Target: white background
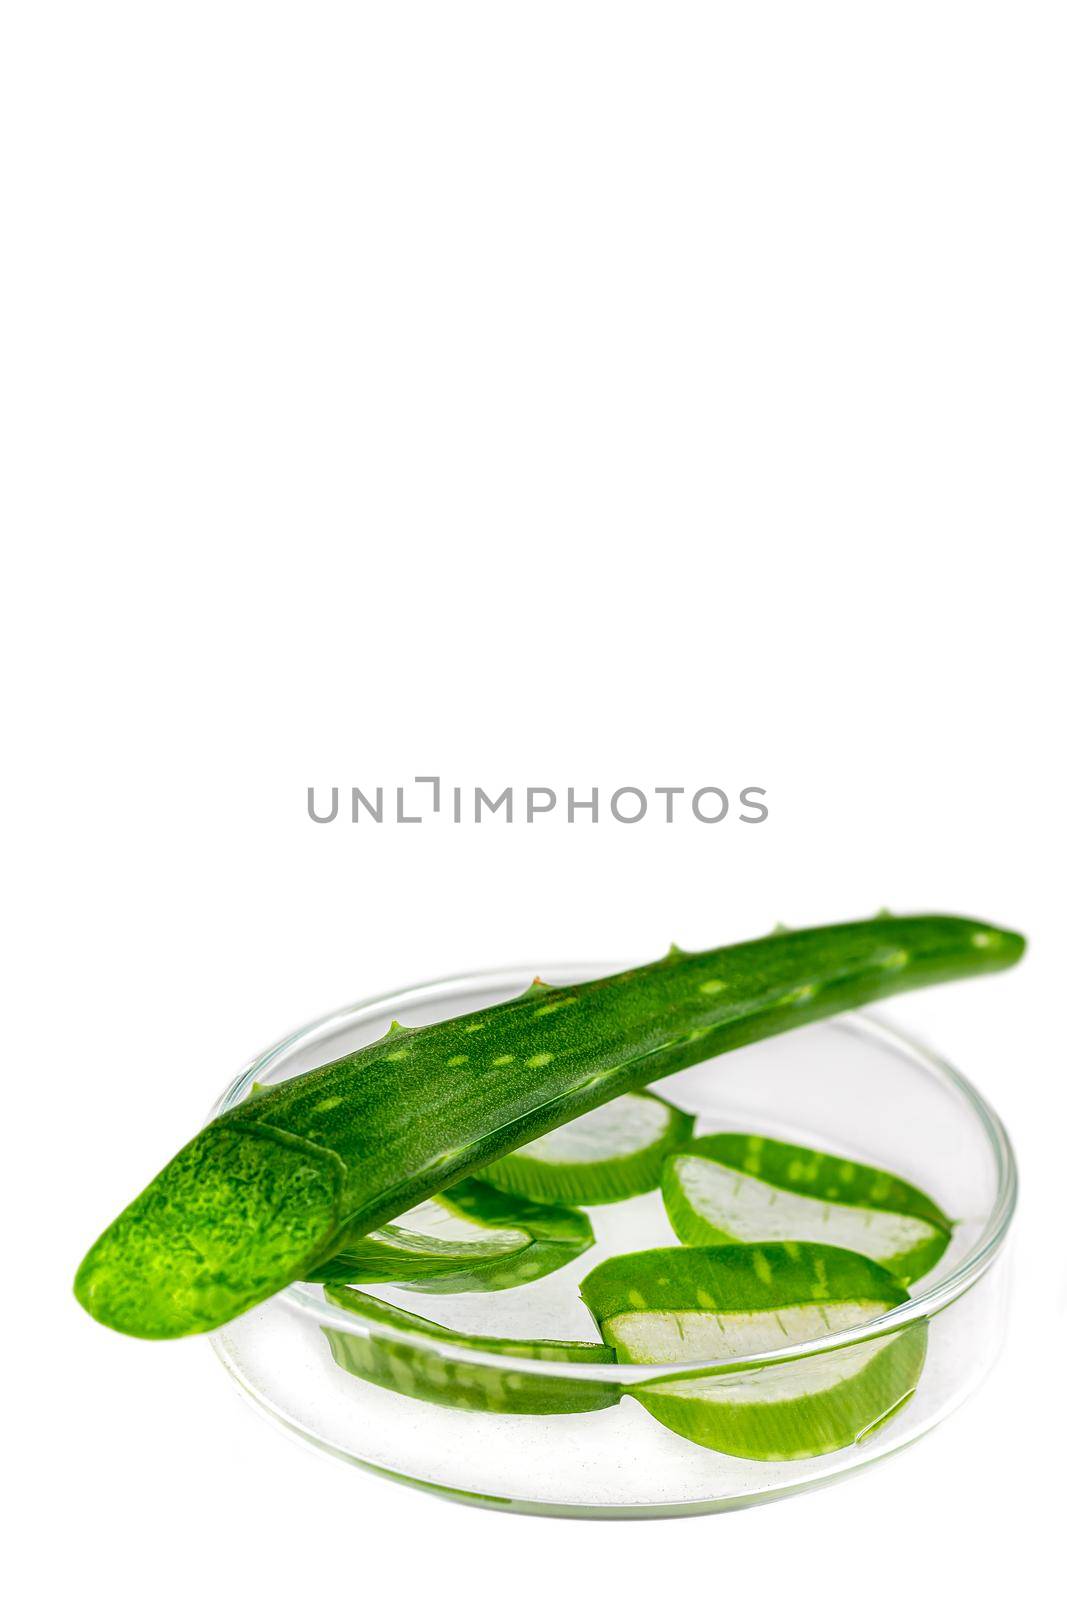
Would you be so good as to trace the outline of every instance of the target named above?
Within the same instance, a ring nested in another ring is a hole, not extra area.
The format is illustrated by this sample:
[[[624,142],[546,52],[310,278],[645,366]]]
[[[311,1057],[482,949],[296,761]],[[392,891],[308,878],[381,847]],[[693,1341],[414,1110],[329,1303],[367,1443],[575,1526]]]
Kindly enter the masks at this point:
[[[1064,1401],[1062,933],[1062,594],[1051,565],[1064,534],[1065,25],[1055,4],[505,4],[37,4],[6,7],[1,44],[5,521],[13,537],[4,602],[12,761],[5,790],[11,1016],[6,1059],[7,1278],[18,1350],[7,1373],[5,1425],[26,1498],[5,1561],[25,1538],[32,1578],[115,1594],[348,1592],[401,1577],[413,1591],[646,1594],[683,1581],[718,1594],[1000,1587],[1058,1544]],[[918,1448],[836,1489],[728,1518],[656,1524],[531,1523],[439,1503],[303,1451],[245,1408],[202,1341],[144,1346],[98,1328],[74,1306],[68,1281],[94,1234],[191,1132],[237,1067],[290,1026],[353,998],[445,972],[545,957],[642,958],[796,923],[861,916],[882,906],[965,911],[1025,929],[1033,950],[1016,974],[898,1002],[889,1010],[968,1069],[1008,1119],[1023,1168],[1013,1321],[1005,1358],[980,1396]],[[430,772],[462,785],[763,785],[772,811],[766,825],[314,827],[305,814],[306,786],[391,784]]]

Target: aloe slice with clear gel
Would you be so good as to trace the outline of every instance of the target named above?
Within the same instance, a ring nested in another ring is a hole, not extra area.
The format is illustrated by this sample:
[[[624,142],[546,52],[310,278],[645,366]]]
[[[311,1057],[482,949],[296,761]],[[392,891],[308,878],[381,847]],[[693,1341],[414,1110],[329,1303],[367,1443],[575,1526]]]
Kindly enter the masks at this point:
[[[549,1203],[598,1204],[613,1202],[652,1190],[658,1185],[663,1157],[690,1137],[695,1119],[651,1092],[627,1093],[553,1130],[483,1169],[481,1176],[500,1189]]]
[[[634,1363],[714,1363],[716,1367],[766,1352],[770,1364],[631,1385],[628,1391],[661,1424],[696,1444],[728,1455],[759,1460],[796,1460],[825,1454],[861,1441],[908,1402],[919,1380],[927,1347],[925,1323],[830,1350],[774,1363],[772,1352],[863,1326],[909,1298],[897,1279],[866,1257],[828,1245],[784,1241],[763,1244],[658,1249],[613,1258],[593,1270],[582,1282],[581,1295],[619,1359]]]
[[[351,1333],[323,1325],[334,1361],[347,1373],[409,1397],[459,1409],[518,1414],[560,1414],[601,1410],[618,1402],[621,1388],[595,1381],[520,1372],[464,1360],[462,1351],[469,1350],[532,1361],[611,1364],[615,1356],[610,1348],[595,1342],[510,1339],[462,1334],[353,1289],[333,1285],[325,1290],[327,1300],[379,1325],[369,1334]],[[391,1331],[425,1337],[456,1347],[454,1358],[389,1335]]]
[[[662,1185],[664,1201],[673,1229],[684,1244],[697,1245],[791,1239],[838,1245],[873,1259],[907,1285],[933,1269],[949,1244],[953,1224],[929,1195],[891,1174],[848,1159],[755,1134],[725,1132],[702,1137],[669,1154],[663,1166]]]
[[[583,1212],[505,1194],[477,1180],[464,1180],[386,1225],[352,1241],[308,1277],[313,1281],[332,1283],[398,1283],[418,1292],[441,1293],[500,1290],[525,1285],[568,1264],[595,1242],[592,1226]]]

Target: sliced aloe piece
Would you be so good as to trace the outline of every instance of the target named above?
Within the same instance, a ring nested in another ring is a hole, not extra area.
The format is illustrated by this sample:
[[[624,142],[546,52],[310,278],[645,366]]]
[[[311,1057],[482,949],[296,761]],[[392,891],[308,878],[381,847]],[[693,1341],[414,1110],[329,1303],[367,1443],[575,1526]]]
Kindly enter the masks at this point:
[[[417,1291],[446,1293],[499,1290],[523,1285],[557,1270],[588,1249],[595,1239],[590,1221],[582,1212],[505,1194],[476,1180],[464,1180],[381,1228],[351,1242],[308,1277],[325,1283],[402,1283]]]
[[[695,1119],[657,1096],[646,1092],[631,1092],[553,1130],[484,1169],[481,1175],[498,1188],[550,1203],[599,1204],[631,1197],[657,1187],[664,1155],[690,1137]]]
[[[602,1344],[551,1340],[518,1340],[461,1334],[353,1289],[337,1286],[325,1289],[327,1299],[377,1323],[382,1331],[361,1335],[323,1326],[335,1362],[346,1372],[413,1398],[458,1408],[505,1413],[530,1414],[574,1413],[602,1409],[616,1403],[622,1391],[617,1385],[512,1371],[462,1360],[463,1349],[505,1356],[562,1363],[613,1363],[614,1352]],[[425,1336],[457,1348],[455,1359],[388,1336],[390,1329]]]
[[[725,1362],[802,1343],[863,1325],[908,1298],[900,1283],[870,1259],[832,1246],[787,1241],[753,1245],[660,1249],[612,1258],[585,1277],[580,1290],[604,1337],[622,1359],[636,1363]],[[925,1356],[926,1328],[920,1323],[895,1333],[777,1364],[631,1386],[629,1392],[664,1426],[698,1444],[729,1455],[762,1460],[789,1460],[821,1455],[853,1444],[887,1420],[915,1391]]]
[[[836,1245],[870,1257],[907,1284],[931,1270],[947,1248],[953,1227],[950,1221],[931,1197],[892,1174],[836,1156],[753,1134],[721,1133],[697,1139],[669,1155],[663,1167],[663,1196],[673,1229],[684,1244],[701,1245],[740,1241],[799,1239]]]

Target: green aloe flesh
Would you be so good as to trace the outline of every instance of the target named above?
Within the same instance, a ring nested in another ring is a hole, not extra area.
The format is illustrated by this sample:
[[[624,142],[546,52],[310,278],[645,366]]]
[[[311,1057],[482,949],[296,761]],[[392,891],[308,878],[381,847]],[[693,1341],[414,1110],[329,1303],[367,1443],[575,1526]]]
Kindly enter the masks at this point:
[[[949,1244],[953,1225],[931,1197],[887,1172],[836,1156],[755,1134],[726,1132],[699,1138],[671,1154],[664,1163],[662,1185],[664,1201],[673,1229],[685,1245],[708,1245],[739,1241],[799,1239],[842,1246],[875,1260],[903,1283],[912,1283],[935,1266]]]
[[[417,1291],[444,1293],[508,1289],[527,1284],[568,1264],[595,1242],[591,1222],[582,1212],[507,1195],[474,1179],[467,1179],[407,1212],[395,1222],[357,1238],[308,1275],[310,1279],[330,1283],[402,1283]]]
[[[555,1129],[483,1169],[482,1177],[498,1188],[549,1203],[588,1204],[610,1203],[652,1190],[658,1185],[664,1156],[691,1136],[695,1119],[653,1094],[639,1091],[623,1095]]]
[[[860,1327],[908,1298],[896,1278],[864,1256],[828,1245],[785,1241],[762,1244],[659,1249],[613,1258],[592,1271],[581,1284],[582,1296],[618,1358],[633,1363],[726,1363]],[[694,1443],[728,1455],[761,1460],[792,1460],[822,1455],[858,1442],[903,1407],[919,1381],[926,1350],[926,1325],[918,1325],[825,1352],[762,1366],[630,1386],[629,1391],[661,1424]]]
[[[118,1217],[90,1249],[75,1278],[75,1292],[89,1313],[118,1330],[148,1338],[174,1337],[215,1328],[297,1279],[308,1277],[356,1236],[374,1231],[458,1180],[621,1094],[734,1048],[917,987],[1006,968],[1021,958],[1024,941],[1014,933],[960,917],[893,917],[785,933],[696,955],[673,951],[661,962],[589,983],[555,989],[539,985],[512,1001],[464,1017],[390,1034],[364,1049],[251,1097],[204,1128]]]
[[[365,1336],[323,1326],[334,1361],[347,1373],[415,1399],[462,1409],[515,1414],[560,1414],[600,1410],[617,1403],[622,1391],[617,1385],[507,1370],[463,1360],[463,1349],[532,1361],[608,1364],[614,1360],[613,1352],[603,1344],[590,1342],[509,1339],[461,1334],[352,1289],[332,1286],[325,1291],[327,1299],[381,1326]],[[389,1336],[391,1331],[413,1334],[457,1347],[454,1359]]]

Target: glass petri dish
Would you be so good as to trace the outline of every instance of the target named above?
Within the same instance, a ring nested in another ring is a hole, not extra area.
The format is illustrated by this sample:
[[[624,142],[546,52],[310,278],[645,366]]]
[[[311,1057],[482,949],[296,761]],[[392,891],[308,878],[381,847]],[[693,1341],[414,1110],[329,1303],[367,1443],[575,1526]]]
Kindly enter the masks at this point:
[[[1001,1345],[1007,1290],[1005,1244],[1015,1204],[1017,1176],[1009,1140],[996,1113],[958,1070],[875,1015],[862,1013],[821,1023],[710,1060],[664,1079],[658,1092],[697,1117],[697,1133],[733,1128],[808,1144],[892,1171],[933,1194],[955,1224],[951,1247],[905,1303],[858,1328],[725,1361],[657,1365],[529,1360],[391,1327],[329,1302],[318,1285],[294,1285],[210,1336],[214,1351],[244,1393],[273,1420],[321,1450],[369,1470],[473,1504],[528,1513],[609,1518],[699,1514],[741,1507],[832,1482],[911,1444],[949,1415],[983,1381]],[[698,1381],[725,1399],[739,1394],[755,1405],[862,1364],[866,1355],[909,1340],[925,1347],[917,1377],[841,1449],[787,1460],[754,1460],[698,1445],[661,1425],[636,1396]],[[597,1340],[597,1331],[578,1295],[578,1283],[598,1262],[627,1251],[677,1244],[658,1194],[587,1208],[597,1237],[592,1250],[535,1284],[493,1293],[426,1296],[382,1284],[368,1292],[464,1334],[505,1338]],[[603,975],[615,967],[540,963],[533,966],[450,978],[356,1003],[300,1028],[259,1056],[224,1092],[213,1116],[246,1098],[254,1082],[274,1084],[359,1048],[379,1037],[394,1018],[413,1027],[480,1009],[522,993],[535,971],[549,982],[572,983]],[[533,1384],[535,1410],[501,1410],[483,1397],[529,1394]]]

